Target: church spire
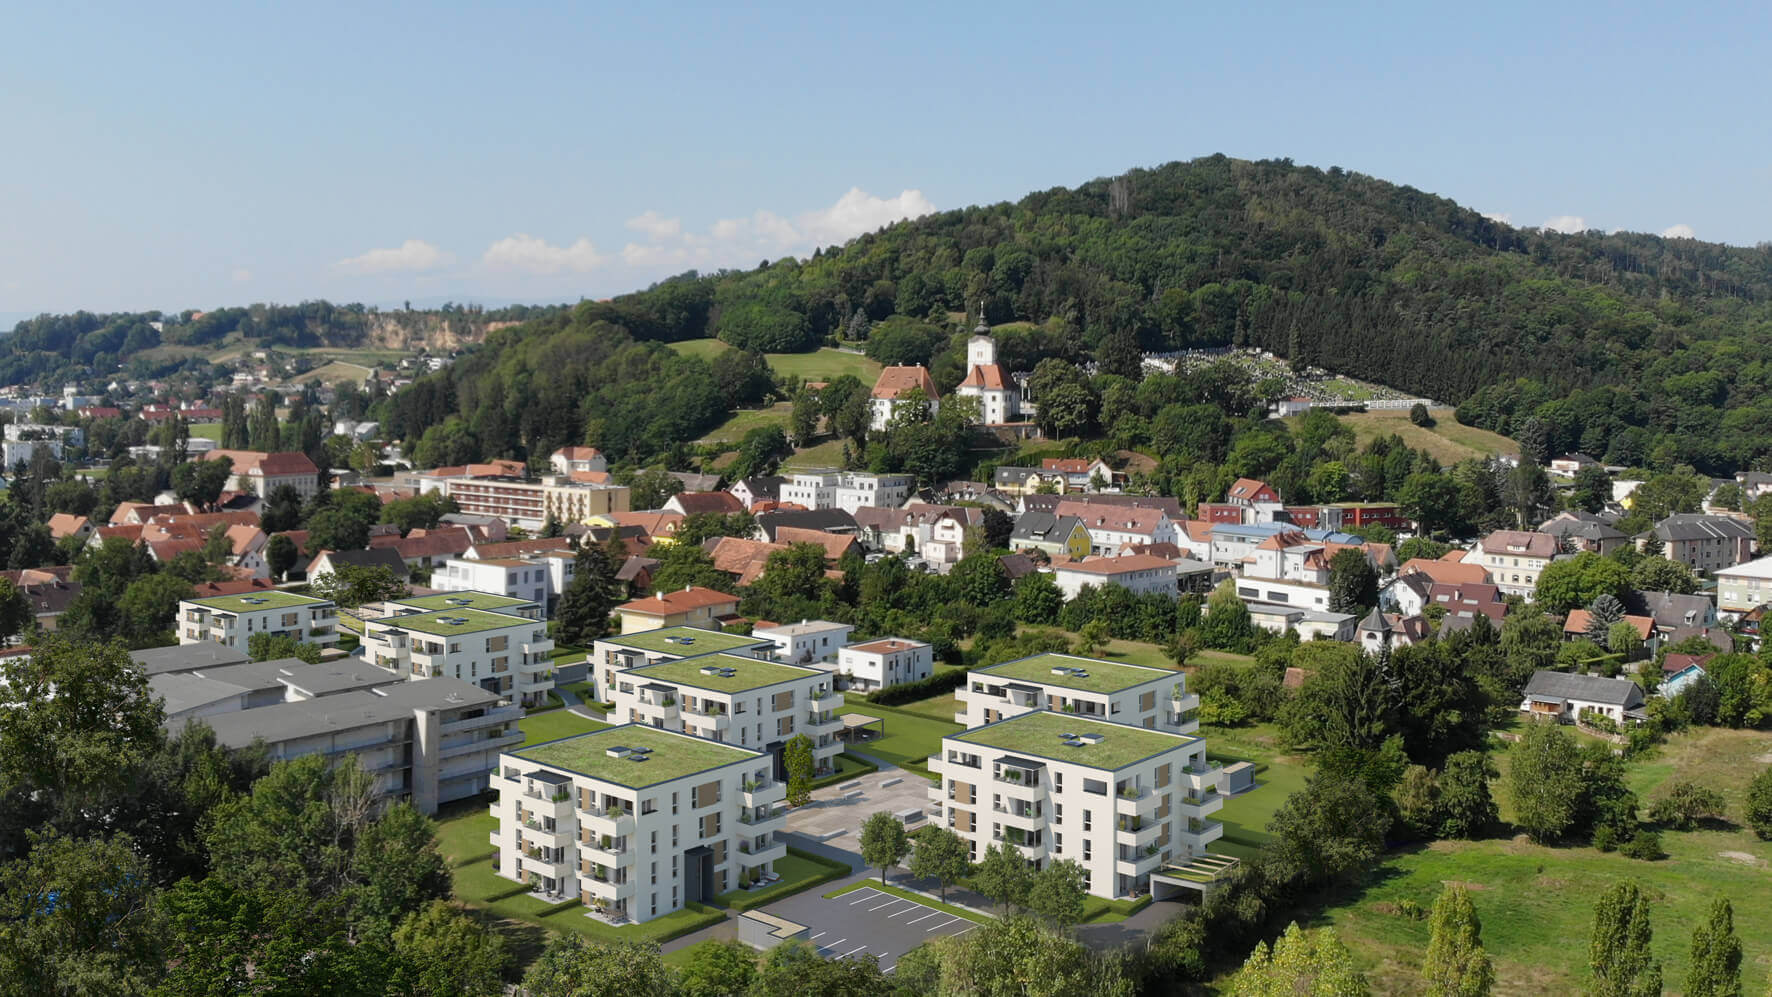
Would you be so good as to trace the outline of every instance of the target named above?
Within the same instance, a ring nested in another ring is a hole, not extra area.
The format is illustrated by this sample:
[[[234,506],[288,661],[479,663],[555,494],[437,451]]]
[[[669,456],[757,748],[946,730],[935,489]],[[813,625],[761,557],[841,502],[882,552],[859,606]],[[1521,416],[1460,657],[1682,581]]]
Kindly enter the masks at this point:
[[[979,306],[979,317],[978,322],[973,331],[974,335],[982,335],[986,336],[990,335],[990,328],[986,320],[985,313],[985,302],[981,299]]]

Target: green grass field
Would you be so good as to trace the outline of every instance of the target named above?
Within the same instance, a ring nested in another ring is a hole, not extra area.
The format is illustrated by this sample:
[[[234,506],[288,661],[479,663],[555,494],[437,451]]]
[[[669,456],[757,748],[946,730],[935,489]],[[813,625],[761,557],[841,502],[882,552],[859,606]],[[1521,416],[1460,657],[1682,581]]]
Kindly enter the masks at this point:
[[[1395,913],[1402,899],[1429,906],[1447,882],[1465,883],[1483,922],[1483,940],[1497,968],[1497,993],[1574,992],[1587,982],[1586,954],[1595,899],[1613,883],[1636,879],[1650,896],[1654,954],[1662,963],[1666,988],[1682,990],[1692,932],[1716,897],[1730,898],[1744,951],[1742,971],[1745,993],[1764,993],[1772,972],[1772,917],[1766,916],[1772,889],[1772,845],[1738,825],[1661,833],[1667,859],[1647,863],[1585,847],[1541,847],[1520,838],[1501,837],[1475,842],[1442,842],[1394,854],[1364,889],[1324,911],[1323,920],[1334,925],[1380,993],[1408,994],[1420,988],[1415,976],[1427,939],[1427,924]],[[1674,780],[1695,780],[1724,794],[1730,816],[1739,821],[1746,784],[1772,751],[1772,735],[1757,732],[1705,730],[1675,736],[1652,757],[1631,765],[1627,780],[1646,806]],[[1494,787],[1505,821],[1512,812],[1504,777]],[[1496,759],[1505,773],[1507,752]]]
[[[189,432],[192,437],[213,440],[219,444],[222,437],[222,423],[193,423],[188,426]]]
[[[795,376],[811,381],[827,381],[851,373],[870,386],[878,375],[881,365],[861,355],[826,347],[808,353],[769,353],[764,355],[772,368],[782,377]],[[670,348],[681,354],[710,360],[730,347],[716,338],[701,338],[670,343]]]
[[[1292,793],[1303,787],[1310,768],[1309,760],[1288,755],[1281,748],[1278,730],[1271,723],[1239,728],[1202,728],[1200,734],[1206,741],[1209,759],[1228,763],[1246,761],[1257,765],[1256,789],[1226,799],[1223,809],[1213,817],[1224,824],[1224,836],[1209,850],[1240,857],[1248,856],[1273,839],[1266,829],[1276,811]]]
[[[1106,660],[1171,669],[1176,669],[1175,663],[1160,646],[1144,642],[1113,639],[1092,656]],[[1201,650],[1190,660],[1190,668],[1212,662],[1223,662],[1239,664],[1250,664],[1253,660],[1252,656],[1214,650]],[[1078,639],[1076,634],[1067,632],[1074,643]]]
[[[885,761],[933,780],[926,766],[927,758],[939,752],[941,737],[961,731],[960,725],[948,722],[892,707],[884,707],[866,703],[859,695],[848,695],[842,712],[861,714],[884,719],[883,736],[854,744],[854,750]]]
[[[778,882],[759,890],[733,890],[716,897],[714,902],[718,905],[741,911],[761,907],[809,888],[849,876],[852,872],[848,865],[790,847],[787,856],[774,862],[774,871],[782,878]]]
[[[697,442],[737,444],[746,433],[753,429],[776,425],[786,432],[792,415],[792,403],[782,402],[765,409],[749,409],[736,411],[723,423]]]
[[[602,729],[611,725],[581,717],[565,709],[556,709],[545,712],[529,714],[519,722],[519,727],[526,736],[521,747]]]
[[[1411,448],[1424,449],[1445,465],[1475,457],[1518,452],[1518,445],[1506,437],[1457,422],[1452,409],[1435,409],[1432,413],[1436,423],[1430,427],[1419,427],[1410,422],[1407,410],[1379,410],[1345,415],[1338,417],[1354,430],[1357,442],[1362,447],[1376,437],[1397,434]],[[1296,418],[1287,421],[1295,424]]]
[[[783,462],[783,468],[808,468],[837,467],[842,464],[844,441],[839,439],[831,439],[798,451]]]

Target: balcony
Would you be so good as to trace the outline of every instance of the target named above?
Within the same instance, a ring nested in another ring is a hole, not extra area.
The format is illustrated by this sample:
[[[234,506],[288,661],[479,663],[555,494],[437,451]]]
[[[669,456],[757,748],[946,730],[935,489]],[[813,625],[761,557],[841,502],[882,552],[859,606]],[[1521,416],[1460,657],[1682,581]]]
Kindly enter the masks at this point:
[[[639,721],[656,727],[661,726],[676,727],[680,719],[680,708],[677,701],[673,696],[653,701],[649,701],[643,698],[636,700],[632,706]]]
[[[747,781],[741,786],[741,805],[748,807],[767,806],[786,801],[786,788],[784,783],[775,782],[759,783]]]
[[[1209,786],[1207,789],[1182,796],[1176,800],[1178,811],[1181,815],[1197,819],[1203,818],[1222,809],[1225,798]]]
[[[1181,783],[1184,787],[1195,790],[1203,790],[1209,787],[1219,790],[1223,777],[1223,763],[1209,762],[1203,765],[1192,765],[1184,767],[1181,771]]]
[[[839,709],[846,705],[843,694],[833,689],[814,693],[808,704],[811,710],[820,712]]]
[[[1219,821],[1190,819],[1178,829],[1178,838],[1181,843],[1191,846],[1196,851],[1204,849],[1210,844],[1223,836],[1223,825]]]
[[[504,731],[490,736],[467,736],[455,741],[445,741],[439,752],[439,758],[448,758],[473,751],[492,750],[501,750],[519,744],[524,740],[524,734],[513,724]]]
[[[1156,841],[1165,822],[1134,817],[1121,817],[1116,824],[1115,841],[1118,846],[1135,848],[1140,850]]]
[[[994,819],[1008,827],[1016,827],[1031,831],[1039,830],[1049,825],[1049,818],[1041,809],[1030,807],[1020,807],[998,806],[993,808]]]
[[[579,822],[589,833],[617,838],[633,834],[636,826],[635,818],[631,811],[615,808],[603,809],[581,810],[579,814]]]
[[[553,677],[544,673],[525,673],[519,672],[515,685],[518,692],[523,693],[541,693],[554,688]]]
[[[760,845],[746,839],[739,842],[737,849],[738,853],[746,857],[744,864],[754,866],[786,857],[786,843],[777,839]]]
[[[1160,868],[1163,862],[1161,850],[1147,846],[1137,849],[1122,847],[1115,863],[1115,870],[1118,874],[1135,877],[1144,876]]]
[[[578,878],[581,886],[595,897],[608,901],[625,900],[634,897],[637,891],[635,882],[630,879],[618,882],[608,878],[599,878],[594,874],[587,874],[580,872]]]
[[[1157,795],[1147,789],[1135,787],[1119,791],[1116,795],[1115,806],[1116,814],[1124,816],[1144,816],[1154,812]]]
[[[562,787],[556,791],[543,787],[524,790],[520,802],[521,808],[537,817],[553,818],[558,821],[568,817],[573,811],[573,797],[569,789]]]
[[[572,865],[561,850],[529,849],[522,852],[519,865],[531,874],[561,880],[571,875],[573,871]]]
[[[810,736],[833,735],[842,728],[843,722],[837,714],[827,711],[822,712],[814,711],[806,715],[804,732]]]
[[[685,707],[681,711],[681,717],[692,726],[702,731],[722,731],[729,730],[731,726],[731,715],[723,710],[698,710]]]
[[[757,835],[785,829],[786,808],[776,808],[763,811],[760,817],[755,810],[741,809],[737,819],[739,824],[743,826],[748,834]]]
[[[440,724],[440,733],[445,736],[462,731],[476,729],[500,721],[515,723],[523,718],[523,711],[514,705],[487,709],[481,716],[447,721]]]
[[[581,843],[578,847],[581,862],[589,862],[594,866],[617,867],[625,864],[634,853],[626,844],[615,844],[613,838],[608,846],[603,845],[600,838],[597,844]]]

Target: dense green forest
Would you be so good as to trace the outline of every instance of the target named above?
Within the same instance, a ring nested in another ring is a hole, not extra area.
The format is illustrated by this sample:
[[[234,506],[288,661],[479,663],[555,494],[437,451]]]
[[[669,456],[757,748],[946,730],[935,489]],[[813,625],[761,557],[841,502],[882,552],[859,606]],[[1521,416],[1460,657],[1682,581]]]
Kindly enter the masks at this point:
[[[1766,461],[1772,450],[1772,366],[1763,358],[1772,336],[1772,245],[1750,249],[1631,233],[1569,235],[1512,228],[1440,197],[1351,172],[1214,156],[900,223],[801,261],[787,258],[746,272],[690,273],[608,302],[591,302],[491,336],[479,357],[438,378],[389,418],[414,434],[502,390],[515,432],[488,434],[492,449],[523,450],[582,438],[630,453],[633,438],[654,454],[707,430],[702,390],[678,395],[670,371],[694,367],[633,345],[715,335],[743,351],[795,351],[875,333],[896,336],[892,355],[928,353],[940,387],[958,382],[963,352],[950,313],[983,314],[1000,332],[1005,358],[1019,370],[1050,356],[1075,362],[1151,351],[1247,345],[1455,404],[1466,422],[1543,442],[1552,451],[1579,447],[1616,463],[1694,466],[1717,474]],[[645,369],[641,394],[682,404],[680,414],[651,413],[637,434],[618,390],[601,385],[630,363]],[[594,391],[548,397],[548,412],[524,413],[520,389],[557,385]],[[601,365],[595,372],[563,370],[586,351]]]

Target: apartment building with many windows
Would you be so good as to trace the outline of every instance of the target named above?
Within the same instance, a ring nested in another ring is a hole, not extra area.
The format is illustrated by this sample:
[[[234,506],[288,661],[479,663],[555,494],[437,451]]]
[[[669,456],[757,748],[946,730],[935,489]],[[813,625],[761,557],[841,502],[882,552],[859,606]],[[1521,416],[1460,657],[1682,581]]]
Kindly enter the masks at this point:
[[[1184,674],[1167,669],[1061,654],[1046,653],[971,670],[967,683],[954,693],[961,707],[954,719],[970,729],[1040,709],[1189,735],[1198,730],[1199,696],[1187,693]]]
[[[712,653],[662,662],[616,672],[607,694],[616,707],[610,714],[611,721],[636,723],[763,751],[775,757],[775,776],[786,778],[782,755],[787,741],[803,733],[812,741],[816,770],[820,775],[834,770],[834,758],[844,747],[837,736],[844,724],[835,711],[844,704],[830,671],[763,660],[734,653]]]
[[[490,809],[499,826],[491,833],[498,873],[550,898],[578,898],[594,918],[643,922],[769,875],[787,849],[777,835],[784,825],[785,784],[771,777],[769,758],[760,752],[643,725],[624,725],[532,746],[502,756],[492,784],[501,797]]]
[[[1074,860],[1085,869],[1090,894],[1115,899],[1150,891],[1152,875],[1167,867],[1195,862],[1222,833],[1222,825],[1208,817],[1222,807],[1221,769],[1210,767],[1201,738],[1040,709],[943,738],[940,754],[929,758],[929,769],[942,780],[930,789],[930,799],[941,807],[941,822],[969,843],[973,861],[1000,842],[1011,844],[1035,869],[1057,860]]]
[[[594,641],[590,657],[591,677],[598,694],[607,700],[617,672],[649,664],[712,653],[732,653],[766,660],[773,655],[775,644],[765,639],[684,625],[601,638]]]
[[[360,647],[367,661],[415,680],[440,677],[454,678],[515,699],[527,707],[543,704],[553,686],[551,653],[554,646],[543,622],[505,613],[462,607],[364,620]]]
[[[246,653],[251,635],[262,633],[291,637],[304,643],[328,646],[337,642],[337,606],[330,600],[267,589],[238,594],[183,600],[179,603],[178,628],[180,645],[212,641]]]

